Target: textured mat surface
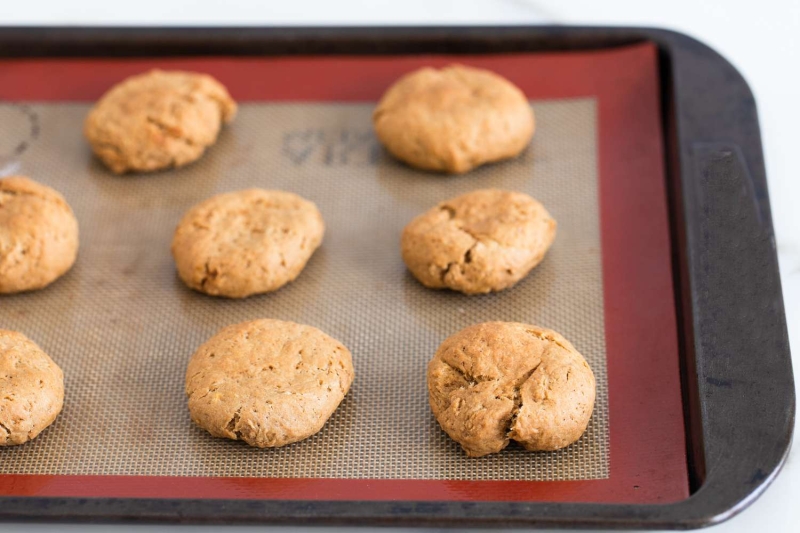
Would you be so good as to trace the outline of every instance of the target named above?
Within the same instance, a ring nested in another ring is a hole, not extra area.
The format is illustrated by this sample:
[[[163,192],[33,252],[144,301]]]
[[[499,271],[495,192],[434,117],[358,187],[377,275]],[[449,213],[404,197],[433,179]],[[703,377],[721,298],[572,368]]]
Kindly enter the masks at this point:
[[[389,159],[377,145],[370,125],[371,104],[244,104],[236,121],[201,161],[184,169],[143,176],[114,177],[93,159],[80,133],[88,106],[82,104],[0,105],[0,153],[0,173],[24,173],[61,191],[72,205],[81,224],[81,250],[75,269],[45,291],[0,298],[0,327],[22,331],[37,342],[65,369],[66,407],[56,423],[31,444],[0,450],[0,473],[184,476],[503,480],[571,480],[609,477],[608,409],[598,205],[595,101],[587,99],[533,102],[538,130],[530,149],[519,159],[480,169],[465,176],[445,177],[411,170]],[[588,360],[598,380],[597,406],[588,430],[578,443],[556,453],[530,453],[513,444],[500,454],[471,460],[438,427],[427,404],[424,368],[442,339],[468,325],[487,320],[521,321],[553,328],[566,336]],[[182,388],[186,363],[196,348],[223,326],[261,316],[312,324],[340,340],[353,352],[357,378],[349,395],[322,431],[306,441],[280,449],[262,450],[211,437],[190,422]],[[326,220],[326,239],[298,280],[277,292],[240,301],[211,298],[186,289],[177,278],[169,251],[172,232],[185,209],[215,193],[251,187],[286,189],[316,201]],[[400,231],[411,218],[444,199],[484,186],[524,191],[542,201],[559,223],[557,238],[545,261],[513,289],[494,295],[472,297],[422,288],[405,270],[399,251]]]

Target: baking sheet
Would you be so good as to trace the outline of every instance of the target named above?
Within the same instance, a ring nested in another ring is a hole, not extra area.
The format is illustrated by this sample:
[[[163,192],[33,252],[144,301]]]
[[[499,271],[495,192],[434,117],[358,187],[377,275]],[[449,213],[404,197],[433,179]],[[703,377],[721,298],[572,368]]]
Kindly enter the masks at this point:
[[[87,104],[0,105],[0,120],[9,126],[0,131],[0,173],[22,172],[63,192],[81,222],[81,252],[74,270],[47,290],[0,299],[0,327],[22,331],[38,342],[64,368],[67,391],[65,410],[52,427],[29,445],[0,450],[0,474],[40,474],[478,480],[563,480],[607,478],[609,470],[608,410],[597,182],[596,107],[594,99],[533,101],[538,131],[530,149],[517,160],[486,167],[464,176],[446,177],[411,170],[391,160],[377,145],[369,123],[373,104],[313,103],[243,104],[238,118],[204,159],[183,169],[143,176],[113,176],[93,159],[80,134]],[[441,340],[468,325],[487,320],[510,320],[534,323],[556,329],[570,339],[592,365],[599,386],[595,411],[587,433],[574,445],[556,453],[528,453],[513,443],[502,453],[478,459],[467,458],[436,424],[427,405],[424,368]],[[306,441],[280,449],[258,450],[236,442],[212,438],[190,423],[183,391],[184,366],[197,346],[225,325],[263,316],[312,324],[345,343],[353,353],[357,377],[349,395],[322,431]],[[290,189],[318,203],[328,226],[325,241],[299,279],[276,293],[236,301],[212,298],[187,290],[177,278],[168,248],[180,214],[193,204],[216,193],[250,187]],[[406,273],[399,252],[399,232],[412,217],[442,200],[484,186],[526,191],[544,203],[559,223],[557,240],[543,263],[513,289],[494,295],[472,297],[425,289]]]

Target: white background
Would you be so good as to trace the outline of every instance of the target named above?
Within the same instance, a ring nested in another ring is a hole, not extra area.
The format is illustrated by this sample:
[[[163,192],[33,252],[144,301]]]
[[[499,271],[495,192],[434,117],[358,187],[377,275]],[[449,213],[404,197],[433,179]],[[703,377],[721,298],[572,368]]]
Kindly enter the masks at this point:
[[[796,158],[800,148],[800,0],[762,0],[758,2],[739,0],[671,0],[667,3],[644,0],[378,0],[366,1],[344,0],[137,0],[129,3],[110,0],[0,0],[0,25],[368,25],[523,24],[645,25],[671,28],[699,38],[722,53],[744,74],[755,94],[759,109],[790,337],[795,350],[794,367],[800,368],[800,210],[800,175]],[[765,495],[740,515],[713,530],[730,533],[757,531],[784,533],[797,531],[800,523],[800,470],[796,451],[791,452],[785,469]],[[188,533],[215,531],[300,531],[296,528],[219,528],[147,526],[60,526],[2,524],[0,532],[100,531],[151,533],[176,529]]]

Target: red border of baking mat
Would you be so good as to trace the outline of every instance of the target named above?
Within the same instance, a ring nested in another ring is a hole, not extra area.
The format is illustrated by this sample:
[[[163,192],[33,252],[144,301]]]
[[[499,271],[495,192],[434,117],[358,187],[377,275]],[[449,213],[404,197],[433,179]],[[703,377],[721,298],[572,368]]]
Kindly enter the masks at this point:
[[[0,495],[66,497],[186,498],[344,500],[571,501],[617,503],[671,502],[687,498],[689,493],[679,369],[679,358],[672,276],[656,50],[650,43],[595,52],[466,56],[326,57],[277,58],[249,57],[148,59],[29,59],[0,61],[0,99],[32,101],[92,101],[122,78],[153,67],[208,72],[223,82],[238,101],[375,101],[399,75],[425,65],[442,66],[455,61],[494,70],[520,86],[531,99],[596,97],[599,111],[599,159],[601,228],[610,425],[610,478],[602,480],[570,481],[482,481],[159,477],[131,476],[0,475]]]

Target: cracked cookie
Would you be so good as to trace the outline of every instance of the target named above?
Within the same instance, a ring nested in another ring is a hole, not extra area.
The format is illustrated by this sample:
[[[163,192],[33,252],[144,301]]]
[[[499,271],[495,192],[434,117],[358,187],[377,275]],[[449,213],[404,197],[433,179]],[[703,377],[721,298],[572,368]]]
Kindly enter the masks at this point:
[[[339,405],[349,390],[354,376],[351,353],[344,345],[314,327],[279,320],[261,319],[226,327],[200,347],[189,362],[186,375],[186,390],[192,421],[214,436],[244,441],[255,447],[278,447],[305,439],[319,431]]]
[[[490,71],[458,65],[452,65],[442,69],[423,68],[403,76],[384,94],[373,114],[374,129],[380,141],[394,156],[412,166],[422,169],[451,173],[463,173],[483,164],[517,156],[527,147],[534,133],[534,114],[523,92],[506,79]]]
[[[411,221],[403,231],[401,242],[402,257],[410,272],[426,287],[436,289],[447,288],[469,294],[479,294],[506,289],[524,277],[543,259],[555,236],[557,223],[540,203],[526,194],[493,189],[486,189],[471,192],[441,203]]]
[[[0,179],[0,294],[40,289],[50,284],[69,270],[76,260],[79,244],[78,224],[72,210],[62,195],[53,189],[23,176],[14,176]]]
[[[113,173],[144,172],[182,166],[197,160],[216,140],[222,125],[233,120],[237,107],[224,86],[208,75],[188,72],[152,70],[146,73],[130,77],[110,89],[91,110],[84,123],[84,133],[94,152]]]
[[[50,357],[42,351],[40,347],[21,333],[10,331],[0,330],[0,446],[18,445],[32,440],[55,420],[62,409],[64,396],[63,373]]]
[[[595,378],[587,362],[567,340],[554,331],[522,323],[490,322],[471,326],[445,339],[428,366],[427,377],[430,405],[436,419],[447,434],[461,445],[468,456],[477,457],[499,452],[513,439],[530,451],[552,451],[568,446],[579,439],[586,429],[593,410],[595,398]]]
[[[322,216],[315,204],[292,193],[274,190],[249,189],[215,196],[193,207],[184,215],[175,232],[171,248],[179,276],[188,287],[210,295],[238,298],[276,290],[297,277],[322,241],[325,229]]]

